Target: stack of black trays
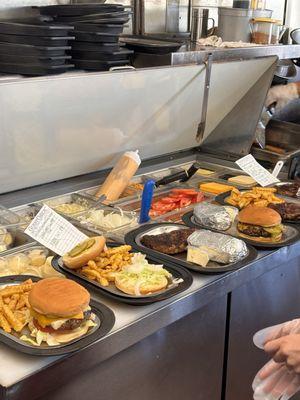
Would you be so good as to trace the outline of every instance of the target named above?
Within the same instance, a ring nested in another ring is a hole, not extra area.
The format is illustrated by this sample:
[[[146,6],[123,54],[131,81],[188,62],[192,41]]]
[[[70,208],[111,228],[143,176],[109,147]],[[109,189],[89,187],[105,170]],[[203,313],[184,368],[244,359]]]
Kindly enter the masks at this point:
[[[71,56],[67,53],[71,48],[69,44],[74,37],[72,32],[73,28],[69,26],[50,23],[45,23],[39,20],[25,21],[0,21],[0,73],[7,74],[17,74],[33,76],[38,76],[65,72],[74,67],[70,62]]]
[[[124,5],[112,4],[80,4],[76,5],[64,5],[40,7],[40,12],[42,16],[52,17],[54,22],[73,25],[75,40],[71,46],[72,63],[79,69],[92,70],[96,71],[107,70],[112,67],[127,65],[130,63],[129,58],[133,51],[127,49],[120,45],[119,41],[119,37],[123,30],[124,26],[129,20],[129,12],[125,10]]]

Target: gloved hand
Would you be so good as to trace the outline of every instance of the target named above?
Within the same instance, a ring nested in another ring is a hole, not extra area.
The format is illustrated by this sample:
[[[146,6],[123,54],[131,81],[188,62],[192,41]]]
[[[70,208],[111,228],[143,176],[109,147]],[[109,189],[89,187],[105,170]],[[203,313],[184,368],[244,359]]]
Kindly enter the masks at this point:
[[[300,319],[297,319],[290,321],[270,327],[264,329],[256,333],[253,338],[253,341],[256,346],[261,349],[264,349],[265,344],[270,341],[289,335],[296,334],[300,334]]]
[[[261,369],[256,376],[253,383],[254,396],[254,400],[287,400],[293,396],[300,388],[300,319],[296,319],[291,321],[264,329],[255,334],[253,340],[255,345],[269,353],[274,358]]]
[[[267,108],[271,106],[271,105],[275,103],[275,108],[276,112],[280,111],[283,108],[290,102],[295,99],[299,98],[300,86],[296,83],[290,83],[286,85],[280,85],[272,87],[269,91],[267,97],[265,104]]]
[[[294,373],[289,371],[287,367],[282,363],[277,363],[272,360],[264,366],[258,373],[255,378],[252,386],[254,393],[254,400],[287,400],[291,398],[300,388],[300,376]]]

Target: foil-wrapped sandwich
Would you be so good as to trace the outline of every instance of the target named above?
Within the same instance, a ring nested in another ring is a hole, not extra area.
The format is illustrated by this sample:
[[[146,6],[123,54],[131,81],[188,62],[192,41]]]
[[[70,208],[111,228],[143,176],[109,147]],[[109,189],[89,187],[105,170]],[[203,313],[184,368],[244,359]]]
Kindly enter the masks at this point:
[[[188,258],[187,260],[205,267],[210,260],[223,264],[228,264],[237,262],[244,258],[249,253],[246,245],[242,240],[226,235],[206,230],[198,230],[188,237]]]
[[[225,231],[229,229],[238,212],[239,211],[232,207],[225,207],[216,205],[209,203],[201,203],[195,207],[193,212],[194,216],[195,222],[203,226],[216,230]]]

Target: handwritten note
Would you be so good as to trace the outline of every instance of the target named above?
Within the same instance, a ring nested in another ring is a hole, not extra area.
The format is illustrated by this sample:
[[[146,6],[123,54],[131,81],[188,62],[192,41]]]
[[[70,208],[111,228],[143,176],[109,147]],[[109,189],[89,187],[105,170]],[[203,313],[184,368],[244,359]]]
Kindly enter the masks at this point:
[[[274,184],[280,182],[278,179],[258,163],[255,159],[251,154],[248,155],[242,158],[237,161],[236,162],[237,165],[263,187]]]
[[[25,231],[25,233],[60,256],[62,256],[73,248],[78,244],[88,238],[87,236],[80,231],[64,218],[45,204],[30,224]]]

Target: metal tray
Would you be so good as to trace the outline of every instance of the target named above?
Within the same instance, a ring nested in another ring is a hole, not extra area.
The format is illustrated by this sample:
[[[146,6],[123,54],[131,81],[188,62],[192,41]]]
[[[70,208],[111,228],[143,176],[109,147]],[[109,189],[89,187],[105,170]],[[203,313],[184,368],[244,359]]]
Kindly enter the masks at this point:
[[[79,60],[84,60],[97,61],[95,60],[104,61],[111,61],[122,60],[127,61],[129,56],[134,53],[133,52],[133,51],[125,49],[121,49],[123,50],[109,52],[107,51],[104,52],[100,51],[84,51],[72,50],[71,52],[72,58]]]
[[[126,47],[137,52],[152,54],[166,54],[170,53],[175,52],[182,46],[182,43],[151,39],[134,37],[122,37],[122,42],[126,44]]]
[[[113,35],[101,33],[93,32],[77,31],[78,30],[74,31],[74,35],[77,41],[85,42],[98,43],[118,43],[119,39],[119,35]]]
[[[121,25],[117,25],[112,22],[110,23],[95,24],[79,23],[74,23],[72,24],[78,32],[79,31],[83,31],[91,33],[107,34],[114,35],[118,35],[122,33],[123,31],[123,26]]]
[[[9,253],[14,250],[18,249],[18,250],[23,248],[23,246],[27,245],[34,242],[29,236],[25,234],[22,230],[14,228],[8,228],[6,231],[12,235],[13,240],[11,245],[6,248],[8,249],[1,252],[0,251],[0,256],[2,256]],[[0,237],[0,241],[3,235],[1,233]]]
[[[278,242],[273,243],[269,243],[259,242],[240,236],[237,227],[237,220],[235,220],[231,227],[225,231],[219,231],[203,226],[196,222],[193,215],[193,210],[184,215],[182,219],[184,223],[188,226],[192,228],[199,228],[219,232],[233,236],[240,239],[249,244],[257,248],[270,249],[274,249],[284,247],[292,244],[297,242],[300,238],[300,231],[295,227],[288,224],[284,224],[284,230],[282,240]]]
[[[90,14],[102,12],[113,11],[120,11],[124,10],[124,6],[120,4],[89,4],[82,4],[54,5],[38,7],[42,15],[47,15],[54,16],[58,15],[63,16],[76,16],[84,14]],[[102,1],[96,0],[100,3]]]
[[[40,37],[21,35],[0,34],[0,42],[20,44],[39,46],[54,47],[64,47],[69,45],[69,41],[75,40],[75,36],[56,37],[56,36],[51,37],[51,36]]]
[[[52,262],[52,267],[59,272],[73,279],[82,285],[87,286],[103,295],[115,300],[132,305],[145,305],[160,301],[162,301],[172,297],[184,291],[190,287],[193,281],[192,275],[186,270],[170,263],[161,263],[158,261],[149,257],[146,258],[153,264],[164,264],[164,268],[170,272],[174,277],[183,279],[183,282],[176,285],[171,286],[165,290],[146,296],[137,296],[129,295],[120,291],[112,284],[105,288],[95,281],[91,281],[86,277],[73,270],[71,270],[64,266],[61,257],[55,257]],[[116,243],[109,243],[108,247],[115,247],[121,245]]]
[[[101,205],[94,208],[96,210],[104,210],[104,215],[112,213],[116,214],[120,214],[122,213],[129,218],[131,218],[131,222],[121,225],[115,228],[108,228],[104,226],[95,224],[96,223],[82,221],[81,218],[85,216],[85,214],[90,212],[93,208],[92,209],[75,214],[69,215],[69,220],[76,226],[85,228],[88,230],[97,234],[101,234],[105,233],[109,234],[115,232],[119,232],[125,229],[130,229],[137,225],[137,214],[132,211],[123,211],[115,207],[101,206]]]
[[[71,59],[71,56],[65,56],[67,55],[56,57],[50,57],[34,56],[6,55],[0,54],[0,63],[8,63],[26,65],[31,65],[48,67],[60,65],[64,65],[67,61]]]
[[[6,43],[0,42],[0,54],[8,54],[18,56],[16,55],[23,56],[36,56],[51,57],[64,56],[66,51],[72,48],[69,46],[55,47],[47,46],[36,46],[24,44]],[[1,22],[0,25],[1,27]]]
[[[49,346],[45,344],[38,347],[26,342],[20,340],[17,335],[6,333],[0,328],[0,342],[4,343],[8,346],[23,353],[40,356],[51,356],[67,354],[82,349],[105,336],[113,328],[115,321],[115,317],[113,311],[103,304],[91,299],[90,304],[92,311],[96,316],[96,320],[97,326],[90,329],[90,331],[84,336],[74,340],[65,345],[53,346]],[[13,276],[0,278],[0,285],[4,286],[22,282],[28,279],[32,279],[32,281],[36,282],[41,279],[36,277],[23,275],[25,276]]]
[[[129,60],[121,60],[109,61],[89,60],[77,60],[73,58],[72,61],[74,64],[76,68],[88,70],[101,71],[109,70],[111,68],[117,66],[123,66],[127,64],[129,64]]]
[[[50,36],[63,37],[68,36],[69,32],[75,29],[71,26],[67,26],[55,24],[44,24],[40,22],[34,24],[34,23],[29,24],[27,23],[0,21],[0,33],[5,34],[15,35],[42,36]]]
[[[209,262],[207,267],[202,267],[187,261],[186,260],[186,252],[175,255],[168,255],[148,248],[141,243],[141,238],[148,234],[158,234],[176,229],[187,229],[186,225],[175,223],[154,223],[152,224],[145,225],[126,234],[125,238],[125,242],[133,247],[134,249],[144,253],[163,263],[168,262],[179,265],[195,272],[206,274],[212,274],[223,273],[238,269],[245,266],[257,257],[257,251],[251,246],[247,245],[248,250],[248,254],[245,258],[238,262],[225,265],[222,265],[212,261]]]
[[[92,206],[95,202],[95,200],[94,199],[85,197],[78,193],[70,193],[72,194],[68,194],[51,198],[44,199],[38,202],[32,204],[34,205],[31,205],[39,210],[40,210],[44,204],[45,206],[45,204],[51,208],[52,208],[58,213],[67,218],[73,215],[73,214],[68,213],[68,214],[63,213],[56,210],[55,209],[56,206],[64,204],[78,204],[83,206],[87,209]],[[82,211],[74,213],[74,214],[78,214],[83,212]]]

